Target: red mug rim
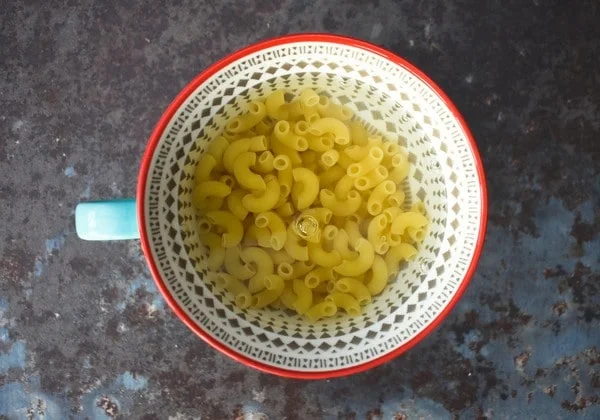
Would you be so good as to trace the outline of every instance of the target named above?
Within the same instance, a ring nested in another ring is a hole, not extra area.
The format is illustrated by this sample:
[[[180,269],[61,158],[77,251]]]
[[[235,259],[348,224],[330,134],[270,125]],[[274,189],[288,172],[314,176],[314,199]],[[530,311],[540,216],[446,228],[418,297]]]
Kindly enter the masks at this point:
[[[158,288],[171,308],[182,321],[203,340],[216,349],[237,361],[261,371],[285,377],[300,379],[326,379],[354,374],[368,370],[389,361],[411,349],[433,331],[449,314],[465,291],[475,271],[483,247],[486,230],[488,209],[486,181],[482,162],[474,139],[464,119],[450,99],[427,75],[404,59],[376,45],[360,40],[345,36],[316,33],[287,35],[269,39],[250,45],[235,52],[216,62],[196,76],[175,98],[162,115],[149,138],[142,160],[138,178],[137,197],[137,213],[142,249]],[[432,322],[414,337],[403,345],[373,360],[357,365],[336,370],[311,372],[290,370],[269,365],[249,358],[215,339],[194,322],[177,303],[161,277],[151,253],[145,222],[144,200],[147,177],[154,152],[169,122],[185,100],[206,80],[224,67],[239,59],[256,52],[270,47],[299,42],[324,42],[340,44],[360,48],[383,57],[409,71],[427,85],[436,93],[455,117],[468,140],[476,166],[481,193],[481,219],[475,251],[466,274],[454,296]]]

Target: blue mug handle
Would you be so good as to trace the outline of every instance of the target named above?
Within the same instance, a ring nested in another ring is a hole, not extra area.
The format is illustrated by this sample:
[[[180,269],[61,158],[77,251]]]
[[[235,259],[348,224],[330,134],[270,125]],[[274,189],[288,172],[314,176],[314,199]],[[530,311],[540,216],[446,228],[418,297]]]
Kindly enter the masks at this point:
[[[117,199],[119,200],[98,201],[79,203],[76,208],[75,213],[76,230],[77,234],[81,239],[88,240],[104,241],[109,240],[116,240],[139,239],[140,236],[136,211],[136,203],[135,199]]]

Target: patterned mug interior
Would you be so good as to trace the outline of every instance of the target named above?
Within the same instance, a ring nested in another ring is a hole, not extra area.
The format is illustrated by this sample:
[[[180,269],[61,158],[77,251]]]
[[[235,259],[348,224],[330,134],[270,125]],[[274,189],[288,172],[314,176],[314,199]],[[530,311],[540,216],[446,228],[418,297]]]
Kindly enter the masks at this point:
[[[327,372],[359,366],[381,358],[413,339],[435,320],[457,293],[475,258],[482,233],[482,181],[478,172],[477,153],[457,118],[431,86],[407,68],[375,52],[346,43],[319,41],[284,42],[250,52],[219,68],[194,90],[175,112],[162,133],[151,158],[144,191],[144,228],[155,271],[169,294],[193,325],[220,347],[229,349],[230,353],[269,369],[299,372]],[[234,305],[230,293],[215,285],[214,276],[206,267],[207,249],[199,240],[191,198],[195,165],[211,140],[220,134],[229,119],[246,111],[249,101],[266,96],[278,88],[294,91],[310,87],[352,108],[356,116],[371,130],[399,143],[406,151],[412,164],[410,174],[404,185],[407,207],[415,201],[423,201],[432,224],[416,259],[406,264],[396,278],[354,319],[342,314],[313,323],[284,310],[241,310]]]

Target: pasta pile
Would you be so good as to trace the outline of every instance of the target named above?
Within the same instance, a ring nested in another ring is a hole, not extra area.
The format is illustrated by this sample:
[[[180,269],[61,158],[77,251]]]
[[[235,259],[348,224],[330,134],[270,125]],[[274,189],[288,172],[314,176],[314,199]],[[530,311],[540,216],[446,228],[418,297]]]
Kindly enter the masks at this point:
[[[408,174],[410,164],[398,144],[369,134],[360,122],[353,120],[351,110],[307,88],[295,100],[289,101],[289,94],[281,90],[274,92],[263,101],[251,101],[248,113],[229,121],[223,134],[212,141],[197,165],[192,200],[200,216],[198,228],[201,240],[209,249],[208,267],[217,273],[216,279],[235,296],[235,304],[241,308],[254,307],[288,308],[313,321],[333,315],[340,309],[352,316],[357,316],[374,295],[381,293],[389,279],[397,274],[401,262],[416,257],[416,244],[423,240],[428,223],[422,203],[417,203],[408,211],[401,211],[405,196],[398,187]]]

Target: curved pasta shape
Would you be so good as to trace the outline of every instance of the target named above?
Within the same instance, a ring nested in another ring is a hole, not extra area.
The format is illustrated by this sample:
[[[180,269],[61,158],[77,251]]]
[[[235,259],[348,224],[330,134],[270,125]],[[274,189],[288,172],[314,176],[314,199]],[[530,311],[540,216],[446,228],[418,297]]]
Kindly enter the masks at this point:
[[[348,216],[358,210],[362,201],[361,196],[356,191],[352,190],[347,194],[346,200],[339,200],[331,190],[321,188],[320,195],[321,204],[332,211],[335,216]]]
[[[380,214],[383,209],[383,204],[385,199],[392,194],[396,192],[396,185],[393,181],[389,180],[385,180],[375,187],[369,197],[367,203],[367,209],[369,213],[374,216]]]
[[[389,174],[388,170],[384,167],[380,165],[365,175],[359,177],[355,179],[355,188],[360,191],[365,191],[375,187],[385,180]]]
[[[422,228],[428,224],[427,218],[420,213],[412,211],[411,211],[398,214],[392,223],[390,228],[390,232],[396,234],[403,234],[407,227],[418,228]]]
[[[271,136],[271,147],[275,155],[286,155],[290,160],[293,166],[300,165],[302,164],[302,160],[298,151],[292,148],[287,146],[278,140],[276,136]]]
[[[319,179],[315,174],[315,173],[305,168],[294,168],[292,172],[293,178],[297,185],[301,185],[301,189],[296,197],[292,196],[295,205],[298,210],[302,210],[308,208],[316,199],[319,193]]]
[[[267,150],[268,146],[267,138],[263,135],[241,139],[233,141],[225,151],[223,155],[223,165],[229,173],[233,173],[235,161],[240,154],[250,151],[253,152],[261,152]]]
[[[327,133],[333,133],[335,143],[341,145],[347,145],[350,141],[350,135],[348,127],[341,121],[334,118],[326,117],[317,120],[310,125],[308,132],[315,136],[321,136]]]
[[[331,137],[327,136],[317,136],[307,135],[308,148],[313,151],[320,152],[324,152],[333,150],[334,145],[334,141]]]
[[[292,131],[296,134],[300,136],[306,137],[308,133],[309,124],[305,121],[298,121],[294,123]]]
[[[408,227],[407,226],[406,231],[409,236],[415,243],[419,243],[422,242],[425,236],[426,232],[426,226],[421,228]]]
[[[399,266],[402,261],[409,261],[415,258],[417,254],[416,248],[409,244],[403,243],[391,248],[388,252],[384,257],[385,262],[387,266],[389,276],[396,275],[399,270]]]
[[[400,208],[404,202],[405,198],[405,194],[402,190],[397,190],[397,191],[389,196],[386,200],[387,204],[393,207],[397,207]]]
[[[314,217],[321,225],[325,225],[329,223],[331,219],[333,214],[331,210],[323,207],[313,207],[303,211],[299,217]]]
[[[246,280],[250,278],[255,274],[256,270],[252,267],[241,260],[241,248],[239,247],[226,248],[224,263],[226,271],[230,274],[236,278],[240,280]]]
[[[332,149],[326,151],[322,153],[319,159],[319,165],[324,168],[327,169],[332,167],[336,164],[339,159],[339,153],[336,149]]]
[[[217,160],[211,154],[204,153],[200,158],[198,163],[195,169],[195,173],[194,178],[195,184],[199,184],[201,182],[209,180],[212,171],[217,165]]]
[[[256,154],[252,152],[243,152],[235,160],[233,173],[239,185],[248,189],[262,191],[266,190],[266,185],[264,179],[259,175],[251,171],[250,167],[256,165]]]
[[[286,262],[282,262],[276,265],[276,272],[278,276],[279,276],[284,280],[289,280],[293,278],[293,267],[290,263]]]
[[[359,146],[363,146],[367,145],[368,133],[366,129],[364,128],[363,124],[358,121],[350,121],[350,128],[351,140],[352,144]]]
[[[352,316],[357,316],[361,314],[361,307],[357,300],[351,294],[338,292],[333,292],[328,295],[325,298],[326,301],[332,301],[337,307],[342,309]]]
[[[302,105],[310,107],[315,107],[319,102],[319,97],[317,93],[312,89],[305,89],[300,92],[299,99]]]
[[[359,162],[349,165],[347,169],[347,174],[352,177],[355,178],[363,176],[370,172],[379,166],[384,156],[384,153],[381,148],[377,147],[371,147],[368,151],[365,157],[360,160]]]
[[[288,113],[284,105],[286,104],[285,97],[285,91],[281,90],[277,90],[269,95],[266,99],[265,104],[267,115],[271,118],[275,120],[282,120],[288,118]]]
[[[284,250],[276,251],[272,249],[267,249],[274,263],[275,264],[279,265],[283,263],[287,263],[292,264],[295,260]]]
[[[270,239],[270,231],[265,228],[260,228],[255,225],[251,225],[245,229],[244,241],[245,245],[256,244],[264,248],[268,248],[271,246]]]
[[[275,274],[266,275],[263,282],[265,287],[265,289],[257,293],[252,296],[252,306],[255,308],[262,308],[272,304],[282,295],[284,287],[284,283],[283,279],[279,276]]]
[[[319,96],[319,103],[317,104],[317,108],[319,112],[322,117],[330,117],[339,120],[344,121],[349,120],[353,117],[353,112],[347,107],[335,104],[331,102],[328,97],[323,96]]]
[[[289,284],[285,286],[280,297],[281,302],[286,308],[291,310],[295,310],[294,305],[297,299],[296,295],[291,288]]]
[[[271,211],[260,213],[256,216],[255,221],[256,226],[260,228],[268,228],[270,232],[270,246],[275,250],[281,250],[285,245],[287,238],[287,232],[286,227],[282,219],[274,212]]]
[[[347,293],[352,295],[356,299],[360,306],[363,306],[370,302],[372,297],[368,289],[365,285],[355,278],[349,277],[344,277],[335,282],[335,289],[343,293]]]
[[[325,317],[329,317],[334,316],[337,312],[337,307],[333,301],[324,301],[314,305],[307,310],[304,315],[312,322],[315,322]]]
[[[226,248],[236,247],[241,241],[243,237],[244,231],[242,224],[231,212],[219,210],[214,210],[206,213],[206,218],[214,225],[218,226],[226,232],[222,236],[222,245]]]
[[[349,237],[344,229],[339,229],[338,232],[333,241],[333,249],[345,260],[352,260],[358,257],[356,253],[350,249],[349,244]]]
[[[302,165],[305,167],[309,166],[316,161],[317,157],[317,153],[313,150],[308,150],[301,153],[300,154],[302,162]]]
[[[277,139],[284,145],[289,148],[293,149],[297,151],[304,151],[308,149],[308,141],[304,137],[294,134],[292,131],[291,125],[286,120],[281,120],[276,123],[274,127],[274,133]]]
[[[248,210],[243,206],[242,202],[243,196],[247,193],[241,189],[236,189],[231,192],[227,197],[227,207],[230,212],[237,218],[242,221],[246,218],[248,214]]]
[[[240,257],[245,263],[255,267],[256,273],[250,278],[249,287],[250,292],[254,294],[265,288],[264,280],[266,276],[274,273],[274,264],[268,252],[261,248],[257,247],[250,247],[242,249]]]
[[[337,164],[326,170],[320,174],[320,182],[321,186],[330,186],[336,183],[346,174],[346,170],[341,166]]]
[[[303,112],[304,119],[309,123],[312,123],[316,121],[320,118],[320,115],[318,111],[316,106],[308,106],[302,103],[301,104],[301,108]]]
[[[295,213],[295,209],[292,204],[288,201],[286,201],[275,209],[276,212],[279,216],[284,217],[291,217]],[[281,185],[280,188],[281,190]],[[281,196],[280,199],[281,201]]]
[[[223,198],[227,196],[231,193],[231,188],[225,184],[218,181],[203,181],[197,185],[192,194],[192,202],[195,207],[200,210],[208,208],[208,198]]]
[[[265,180],[266,184],[266,189],[262,195],[246,194],[242,199],[242,204],[249,212],[259,213],[268,211],[274,208],[280,197],[280,188],[279,183],[275,177]]]
[[[367,233],[367,238],[369,242],[374,246],[375,252],[379,254],[383,254],[389,250],[389,244],[387,244],[387,238],[384,231],[388,225],[388,222],[386,216],[381,214],[372,219],[369,223]]]
[[[347,173],[347,168],[351,165],[355,163],[355,161],[349,157],[346,153],[341,153],[338,160],[337,165],[341,166],[344,170],[344,173]]]
[[[375,254],[373,245],[367,240],[361,237],[354,246],[355,251],[358,253],[358,257],[353,260],[345,260],[332,269],[343,276],[348,276],[350,277],[359,275],[365,273],[372,265]]]
[[[350,244],[355,244],[357,243],[359,239],[363,239],[362,233],[360,231],[359,225],[356,221],[348,220],[347,220],[344,227],[345,230],[348,235],[350,242]]]
[[[258,135],[267,135],[271,133],[274,124],[273,124],[272,120],[268,119],[265,118],[255,125],[254,130]]]
[[[200,241],[209,248],[209,253],[208,258],[207,265],[210,270],[215,271],[219,269],[223,263],[225,258],[225,248],[223,248],[221,241],[221,237],[216,234],[211,232],[207,232],[199,235],[200,237]]]
[[[229,147],[229,142],[226,138],[222,136],[218,136],[218,137],[211,141],[207,150],[206,153],[210,155],[215,158],[216,162],[221,162],[223,158],[224,151]]]
[[[388,225],[391,225],[393,221],[402,211],[399,207],[388,207],[382,211],[382,213],[386,218]]]
[[[359,162],[366,157],[369,152],[370,148],[367,146],[360,146],[355,145],[347,147],[343,151],[343,153],[349,157],[351,159],[356,162]]]
[[[309,259],[318,265],[325,267],[333,267],[338,265],[342,262],[342,258],[335,250],[329,251],[329,252],[323,249],[320,243],[315,243],[309,242],[307,246],[308,246],[309,255]]]
[[[387,265],[382,256],[376,255],[374,260],[373,265],[370,271],[370,277],[366,284],[367,288],[372,296],[378,295],[382,292],[385,287],[387,283],[389,278]]]
[[[231,176],[226,174],[219,177],[219,182],[223,183],[228,186],[233,190],[233,189],[236,185],[235,179]]]
[[[292,264],[293,270],[293,278],[300,278],[304,276],[308,273],[315,268],[315,264],[313,262],[307,261],[297,261]]]
[[[244,132],[249,130],[259,123],[267,114],[266,107],[262,102],[256,101],[252,101],[249,105],[249,113],[235,118],[227,125],[226,130],[230,132],[235,134]]]
[[[302,243],[302,239],[298,236],[290,224],[287,229],[287,239],[284,247],[286,251],[290,256],[296,260],[301,261],[309,261],[309,254],[308,247]]]
[[[281,196],[285,198],[290,194],[293,179],[292,172],[292,164],[290,158],[284,154],[279,155],[275,156],[273,163],[274,168],[278,171],[278,179],[280,186]]]
[[[216,274],[216,284],[226,289],[234,295],[234,301],[237,307],[244,309],[248,308],[251,305],[252,299],[251,295],[248,289],[242,282],[231,275],[222,272]]]
[[[341,200],[345,199],[350,191],[354,188],[355,179],[350,176],[346,174],[338,181],[335,187],[334,191],[337,198]]]
[[[254,166],[254,170],[264,174],[272,172],[274,169],[273,163],[274,159],[272,152],[267,150],[261,153],[258,157]]]
[[[335,277],[331,268],[327,267],[319,267],[307,273],[304,279],[306,286],[312,289],[316,288],[319,284],[324,283],[331,280],[335,280]]]
[[[294,279],[292,284],[293,290],[297,297],[297,298],[293,304],[293,306],[297,313],[301,315],[303,314],[312,306],[313,298],[312,290],[307,287],[302,280],[298,279]]]

